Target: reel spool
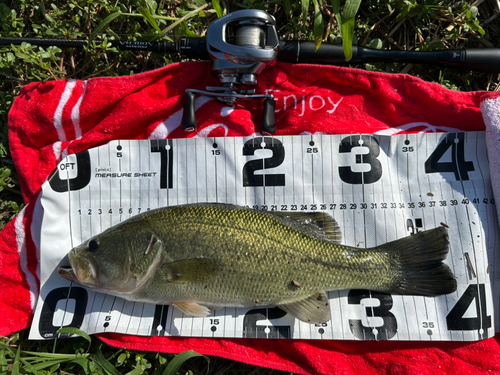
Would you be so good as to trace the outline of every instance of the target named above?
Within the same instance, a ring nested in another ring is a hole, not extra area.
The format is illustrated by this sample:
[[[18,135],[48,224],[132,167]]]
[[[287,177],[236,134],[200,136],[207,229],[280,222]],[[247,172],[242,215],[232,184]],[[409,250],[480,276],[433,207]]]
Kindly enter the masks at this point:
[[[215,21],[209,26],[207,34],[207,48],[211,61],[211,74],[219,80],[220,87],[206,87],[206,91],[191,89],[186,90],[184,101],[184,112],[181,125],[184,130],[193,132],[196,128],[196,120],[194,107],[196,94],[214,97],[228,105],[232,105],[238,100],[264,99],[264,106],[262,126],[263,133],[274,134],[276,130],[275,119],[275,101],[272,95],[266,94],[256,94],[254,89],[248,88],[257,84],[257,77],[267,66],[275,63],[278,55],[279,40],[277,35],[275,19],[271,15],[259,10],[241,10],[229,14]]]

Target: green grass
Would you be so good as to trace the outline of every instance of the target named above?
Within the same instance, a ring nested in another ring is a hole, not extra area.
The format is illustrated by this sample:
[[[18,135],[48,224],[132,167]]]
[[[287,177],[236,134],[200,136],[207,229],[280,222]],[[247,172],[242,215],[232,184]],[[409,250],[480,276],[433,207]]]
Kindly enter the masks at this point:
[[[48,374],[92,374],[115,375],[123,374],[136,375],[142,374],[165,375],[187,374],[198,375],[213,373],[222,375],[227,374],[249,374],[253,372],[260,374],[276,374],[280,372],[217,358],[210,358],[201,355],[191,350],[183,352],[177,355],[158,353],[131,351],[125,348],[121,349],[111,348],[97,340],[76,329],[69,328],[65,330],[82,336],[66,340],[28,341],[24,336],[26,332],[16,333],[7,338],[0,338],[0,374]]]
[[[475,8],[470,1],[364,0],[349,0],[349,6],[342,0],[268,0],[213,1],[210,5],[203,0],[180,1],[152,0],[124,0],[12,1],[0,0],[0,36],[92,39],[101,40],[119,39],[132,40],[175,40],[183,36],[203,36],[208,25],[220,15],[243,8],[263,9],[276,17],[280,39],[314,40],[318,44],[322,42],[341,42],[342,35],[347,56],[351,43],[374,48],[426,51],[445,48],[500,47],[500,17],[495,17],[493,2],[485,1]],[[13,100],[23,86],[31,82],[68,78],[85,79],[98,76],[122,76],[151,70],[179,60],[179,56],[136,51],[120,51],[114,48],[90,46],[86,49],[63,49],[56,47],[43,48],[26,45],[0,47],[0,229],[13,217],[23,204],[16,172],[9,152],[7,134],[7,115]],[[168,354],[146,353],[108,347],[95,338],[80,337],[75,339],[39,342],[27,340],[27,332],[23,331],[0,339],[0,374],[99,373],[163,374],[172,362],[185,359]],[[411,74],[455,90],[500,90],[499,75],[412,64],[377,63],[356,68],[388,72]],[[206,374],[269,374],[277,371],[250,366],[218,358],[195,357],[183,363],[178,373]]]

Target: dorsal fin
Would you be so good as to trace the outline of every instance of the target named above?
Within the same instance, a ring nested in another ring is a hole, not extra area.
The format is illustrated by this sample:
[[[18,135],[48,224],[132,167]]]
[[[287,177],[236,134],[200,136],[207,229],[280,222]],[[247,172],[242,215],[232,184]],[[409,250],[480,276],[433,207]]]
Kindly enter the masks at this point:
[[[335,243],[340,243],[342,240],[342,234],[339,225],[333,217],[323,212],[287,212],[267,211],[271,214],[290,219],[304,226],[314,233],[322,236],[326,236],[329,240]]]

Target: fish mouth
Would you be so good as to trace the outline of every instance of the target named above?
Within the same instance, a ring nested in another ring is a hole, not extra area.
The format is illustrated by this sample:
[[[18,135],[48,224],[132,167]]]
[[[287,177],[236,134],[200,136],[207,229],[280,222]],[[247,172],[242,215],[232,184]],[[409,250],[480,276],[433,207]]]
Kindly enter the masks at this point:
[[[91,285],[95,284],[96,280],[97,270],[95,265],[92,260],[77,254],[75,250],[71,250],[68,255],[70,266],[63,266],[59,267],[58,272],[61,276],[73,282],[86,285]]]
[[[59,267],[58,271],[59,275],[60,275],[69,280],[69,281],[78,282],[76,275],[71,267],[65,267],[61,266],[63,267]]]

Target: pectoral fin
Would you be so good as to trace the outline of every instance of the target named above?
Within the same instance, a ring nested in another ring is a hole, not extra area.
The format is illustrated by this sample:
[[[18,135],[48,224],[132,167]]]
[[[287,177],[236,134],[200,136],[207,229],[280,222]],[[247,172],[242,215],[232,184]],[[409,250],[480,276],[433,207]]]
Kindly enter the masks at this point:
[[[187,259],[166,263],[161,267],[166,271],[167,277],[167,281],[171,283],[182,283],[203,282],[208,280],[217,270],[217,263],[215,260],[207,258],[194,258],[192,259]]]
[[[318,324],[327,322],[331,319],[328,299],[325,292],[318,292],[302,300],[284,305],[278,305],[278,307],[301,321],[312,324]]]
[[[203,306],[205,306],[211,311],[215,311],[220,310],[224,308],[224,306],[217,305],[203,304]]]
[[[172,303],[173,307],[174,306],[185,314],[190,316],[201,317],[205,317],[209,315],[211,310],[207,307],[199,304],[195,302],[180,302],[178,303]]]

